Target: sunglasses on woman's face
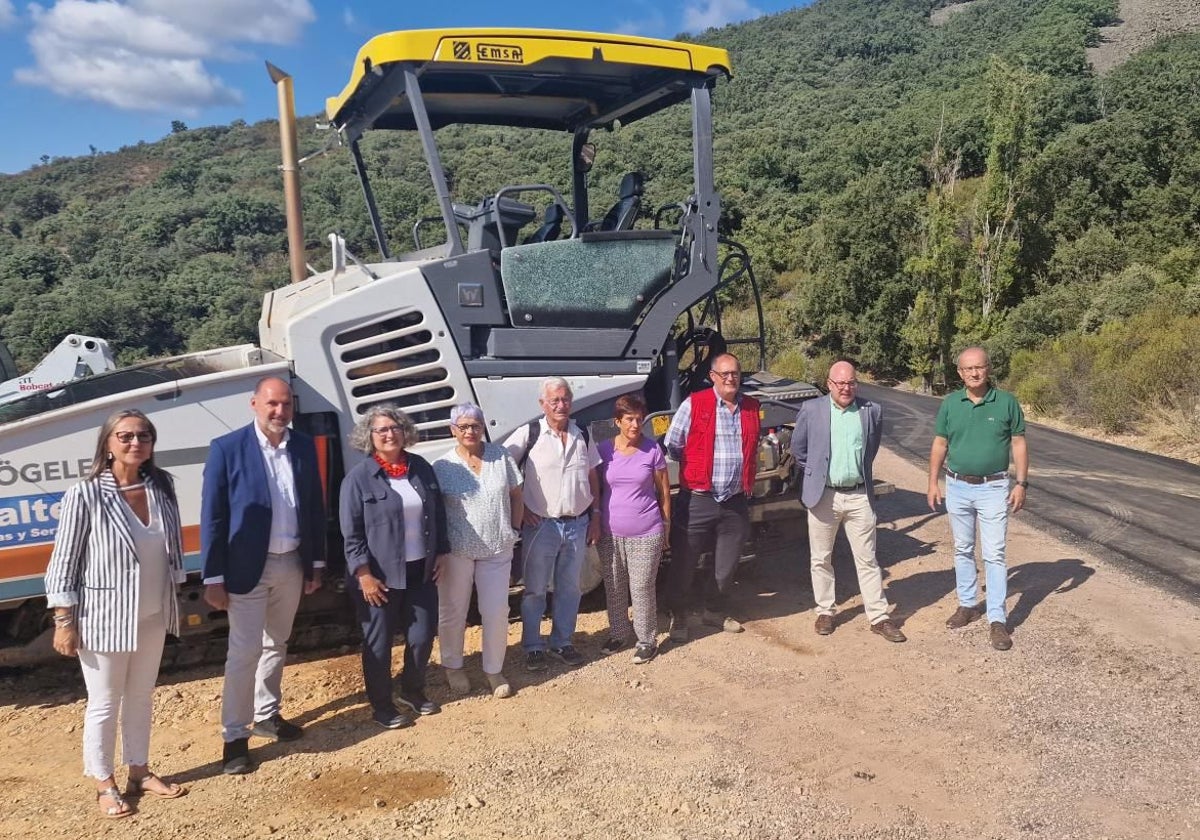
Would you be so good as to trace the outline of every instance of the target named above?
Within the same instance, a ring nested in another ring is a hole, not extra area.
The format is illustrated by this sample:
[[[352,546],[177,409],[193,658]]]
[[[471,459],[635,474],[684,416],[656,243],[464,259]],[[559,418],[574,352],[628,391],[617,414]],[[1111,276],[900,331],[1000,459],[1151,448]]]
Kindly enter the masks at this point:
[[[149,431],[140,431],[136,432],[130,431],[120,431],[112,433],[121,444],[129,444],[136,440],[141,443],[149,443],[153,442],[153,434]]]

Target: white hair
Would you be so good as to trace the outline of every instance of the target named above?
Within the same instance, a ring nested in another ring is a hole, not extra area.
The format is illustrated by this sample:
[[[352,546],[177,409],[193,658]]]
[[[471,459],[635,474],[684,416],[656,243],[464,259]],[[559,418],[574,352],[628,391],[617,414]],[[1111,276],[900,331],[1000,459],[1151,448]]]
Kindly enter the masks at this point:
[[[547,377],[541,383],[539,390],[539,399],[545,398],[550,391],[555,389],[562,388],[566,390],[568,396],[573,398],[573,392],[568,382],[563,377]]]
[[[481,408],[477,405],[473,403],[468,402],[454,406],[450,412],[450,423],[457,423],[459,419],[466,417],[466,418],[478,420],[481,424],[484,423],[484,415]]]

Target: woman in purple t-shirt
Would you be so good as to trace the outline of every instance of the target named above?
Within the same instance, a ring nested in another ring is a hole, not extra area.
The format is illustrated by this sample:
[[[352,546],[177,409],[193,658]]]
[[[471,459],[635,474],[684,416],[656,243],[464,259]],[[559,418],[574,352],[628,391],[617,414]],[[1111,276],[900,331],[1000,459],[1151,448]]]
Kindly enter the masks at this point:
[[[657,443],[643,436],[641,431],[647,409],[643,399],[636,395],[623,395],[615,403],[616,438],[596,446],[601,462],[598,472],[601,478],[601,536],[597,547],[601,561],[610,627],[610,637],[601,650],[611,654],[627,646],[631,635],[637,640],[633,661],[638,664],[649,662],[657,653],[657,614],[655,584],[659,563],[670,527],[670,492],[666,461]],[[633,620],[629,617],[631,595]]]

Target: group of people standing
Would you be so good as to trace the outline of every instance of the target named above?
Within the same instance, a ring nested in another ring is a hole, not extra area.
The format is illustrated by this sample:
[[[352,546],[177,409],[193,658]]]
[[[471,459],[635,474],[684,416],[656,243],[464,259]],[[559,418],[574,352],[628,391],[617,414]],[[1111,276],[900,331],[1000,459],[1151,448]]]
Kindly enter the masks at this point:
[[[544,379],[538,398],[543,417],[517,429],[503,443],[487,443],[482,410],[467,402],[451,410],[452,449],[432,463],[408,449],[419,439],[413,420],[393,405],[373,406],[358,419],[349,439],[366,457],[346,473],[337,503],[349,587],[363,637],[361,668],[374,723],[389,730],[440,710],[424,691],[435,636],[451,693],[462,695],[472,688],[462,662],[467,614],[474,588],[482,625],[482,672],[492,696],[505,699],[514,693],[504,673],[513,546],[522,543],[521,642],[526,670],[542,671],[551,657],[575,668],[586,660],[573,645],[586,545],[596,544],[606,588],[610,631],[601,651],[610,655],[632,646],[634,663],[649,663],[658,653],[656,581],[664,548],[673,545],[665,598],[673,643],[688,641],[694,589],[703,589],[702,623],[735,634],[744,627],[731,613],[727,596],[748,530],[760,432],[760,405],[742,392],[737,358],[726,353],[711,360],[711,386],[684,399],[662,442],[679,466],[679,493],[672,504],[665,457],[657,442],[642,434],[648,407],[636,394],[615,401],[616,437],[596,443],[571,419],[572,391],[563,378]],[[180,630],[175,588],[185,578],[178,504],[170,476],[154,464],[155,426],[143,413],[118,411],[102,425],[88,478],[66,492],[45,588],[55,627],[54,649],[80,659],[88,694],[83,741],[85,775],[94,780],[100,813],[112,819],[133,814],[132,796],[179,797],[188,789],[158,777],[149,768],[151,699],[166,636]],[[202,488],[201,549],[206,602],[228,615],[229,637],[221,711],[224,774],[251,772],[250,736],[285,742],[302,737],[303,727],[282,715],[282,677],[289,636],[301,597],[322,586],[327,532],[324,491],[313,438],[291,427],[294,400],[287,381],[271,376],[260,381],[251,399],[254,422],[211,441]],[[1011,396],[989,386],[986,352],[970,347],[958,359],[965,386],[942,403],[931,458],[929,504],[939,503],[942,466],[954,537],[959,606],[947,625],[960,628],[978,617],[974,556],[976,519],[983,548],[992,645],[1002,650],[1012,645],[1004,623],[1004,522],[1023,505],[1028,465],[1021,410]],[[839,361],[829,372],[830,397],[804,403],[791,440],[808,517],[817,634],[834,632],[835,597],[831,555],[837,528],[846,525],[871,630],[896,643],[906,639],[889,614],[876,555],[872,465],[881,435],[881,407],[857,396],[854,365]],[[118,717],[129,778],[124,794],[115,783],[114,756]],[[394,679],[391,646],[397,634],[404,638],[404,665]],[[697,560],[708,553],[714,562],[701,587],[693,586]],[[553,584],[550,637],[540,631]],[[1016,460],[1017,484],[1008,489],[1009,451]]]

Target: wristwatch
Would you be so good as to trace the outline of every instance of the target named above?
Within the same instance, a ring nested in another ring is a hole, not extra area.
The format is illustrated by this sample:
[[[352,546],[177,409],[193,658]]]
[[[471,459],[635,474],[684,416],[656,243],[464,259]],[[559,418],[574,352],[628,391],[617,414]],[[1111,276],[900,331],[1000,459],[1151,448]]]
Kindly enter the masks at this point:
[[[1016,480],[1016,485],[1024,488],[1028,488],[1029,484],[1028,480]]]

